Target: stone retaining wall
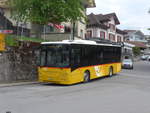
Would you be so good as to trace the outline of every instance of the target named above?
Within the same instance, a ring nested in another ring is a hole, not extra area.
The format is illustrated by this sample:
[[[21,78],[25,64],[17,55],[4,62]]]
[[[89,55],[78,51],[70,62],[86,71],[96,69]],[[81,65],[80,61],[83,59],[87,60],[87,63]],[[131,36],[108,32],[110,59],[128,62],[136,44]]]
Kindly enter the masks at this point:
[[[33,49],[29,48],[12,47],[10,47],[4,52],[0,52],[0,82],[9,82],[20,81],[24,81],[29,80],[27,81],[37,80],[37,72],[36,59],[37,55],[35,51]]]

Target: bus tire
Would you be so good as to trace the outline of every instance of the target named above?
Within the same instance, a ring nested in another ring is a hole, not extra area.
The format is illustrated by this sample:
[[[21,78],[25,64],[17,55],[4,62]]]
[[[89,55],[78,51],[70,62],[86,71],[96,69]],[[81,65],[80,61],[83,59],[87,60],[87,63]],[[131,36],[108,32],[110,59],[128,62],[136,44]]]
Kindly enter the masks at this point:
[[[113,69],[112,65],[109,69],[109,77],[112,77],[113,75]]]
[[[84,73],[84,77],[83,82],[86,83],[90,81],[90,72],[89,71],[85,71]]]

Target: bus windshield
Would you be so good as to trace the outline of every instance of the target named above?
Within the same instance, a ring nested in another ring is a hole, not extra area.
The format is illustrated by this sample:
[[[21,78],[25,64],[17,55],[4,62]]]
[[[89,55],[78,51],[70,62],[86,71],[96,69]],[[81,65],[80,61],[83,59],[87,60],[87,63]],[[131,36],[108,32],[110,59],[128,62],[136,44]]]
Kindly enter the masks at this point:
[[[66,45],[44,45],[46,46],[42,46],[40,57],[40,66],[56,67],[65,67],[69,66],[69,47]]]

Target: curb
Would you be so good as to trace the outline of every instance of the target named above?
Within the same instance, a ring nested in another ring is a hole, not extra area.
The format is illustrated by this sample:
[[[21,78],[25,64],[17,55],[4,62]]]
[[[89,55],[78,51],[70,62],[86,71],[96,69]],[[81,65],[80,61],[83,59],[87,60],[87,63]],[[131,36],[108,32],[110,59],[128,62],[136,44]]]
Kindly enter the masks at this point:
[[[35,81],[31,82],[24,82],[10,83],[0,83],[0,88],[6,87],[19,86],[26,85],[39,84],[39,82]]]

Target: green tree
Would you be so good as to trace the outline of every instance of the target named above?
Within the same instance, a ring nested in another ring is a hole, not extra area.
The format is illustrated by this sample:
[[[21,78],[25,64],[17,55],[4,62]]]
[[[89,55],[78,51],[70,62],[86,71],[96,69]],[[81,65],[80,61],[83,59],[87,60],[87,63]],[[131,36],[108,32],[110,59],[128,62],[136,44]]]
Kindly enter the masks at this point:
[[[84,16],[82,12],[84,10],[82,5],[81,2],[83,0],[10,0],[9,4],[12,10],[12,18],[16,20],[17,21],[25,22],[28,21],[33,23],[36,24],[44,25],[50,22],[52,23],[56,23],[58,24],[62,22],[69,22],[73,23]]]
[[[139,47],[133,47],[133,52],[134,56],[136,56],[140,55],[141,51]]]

